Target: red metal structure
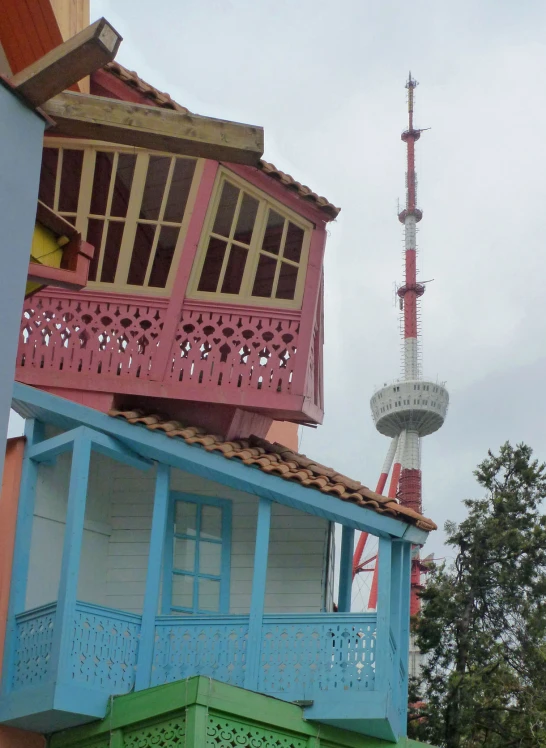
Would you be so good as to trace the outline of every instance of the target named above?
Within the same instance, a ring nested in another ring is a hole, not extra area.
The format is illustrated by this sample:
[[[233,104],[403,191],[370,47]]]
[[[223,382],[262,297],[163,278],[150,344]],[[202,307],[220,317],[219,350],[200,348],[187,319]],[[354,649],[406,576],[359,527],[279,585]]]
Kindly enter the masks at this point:
[[[419,301],[425,290],[425,285],[418,281],[416,226],[422,218],[422,212],[417,206],[417,181],[415,165],[415,145],[423,130],[414,127],[414,92],[418,82],[410,74],[406,83],[408,94],[408,127],[401,136],[407,150],[406,205],[398,217],[404,228],[405,244],[404,257],[405,279],[397,291],[403,318],[403,377],[378,390],[371,399],[371,408],[377,430],[382,434],[390,437],[391,441],[376,489],[378,493],[383,493],[390,473],[388,496],[399,500],[401,504],[419,513],[422,509],[420,438],[436,431],[442,426],[446,416],[449,398],[443,383],[422,379],[419,349],[420,340],[419,317]],[[368,608],[375,608],[377,604],[377,576],[376,555],[365,552],[368,539],[364,532],[359,538],[353,560],[353,575],[364,572],[373,572]],[[422,564],[416,551],[413,556],[411,614],[418,614],[420,604],[417,592],[421,585]]]

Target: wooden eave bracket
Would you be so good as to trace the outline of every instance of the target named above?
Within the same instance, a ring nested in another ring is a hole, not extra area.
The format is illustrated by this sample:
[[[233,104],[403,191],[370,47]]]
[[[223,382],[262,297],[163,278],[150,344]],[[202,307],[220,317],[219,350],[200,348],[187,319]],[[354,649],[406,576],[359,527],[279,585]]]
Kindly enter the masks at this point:
[[[56,134],[103,141],[147,149],[234,163],[257,166],[264,151],[264,133],[262,127],[229,121],[102,97],[65,91],[44,103],[44,111],[54,120],[55,125],[51,132]]]
[[[114,58],[123,39],[105,19],[101,18],[97,21],[60,45],[56,47],[10,79],[11,87],[34,108],[38,107],[54,96],[103,66]]]

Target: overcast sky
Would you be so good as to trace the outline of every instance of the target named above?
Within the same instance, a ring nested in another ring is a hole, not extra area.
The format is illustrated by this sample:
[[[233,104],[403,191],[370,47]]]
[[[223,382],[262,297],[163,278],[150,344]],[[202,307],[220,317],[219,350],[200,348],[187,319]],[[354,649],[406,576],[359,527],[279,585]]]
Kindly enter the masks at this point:
[[[196,113],[264,125],[266,148],[264,157],[343,209],[337,221],[330,225],[326,264],[325,422],[318,430],[303,429],[301,451],[374,488],[389,441],[375,432],[368,404],[375,387],[400,375],[399,314],[393,303],[393,284],[402,278],[402,228],[396,217],[397,199],[404,199],[405,150],[399,135],[406,125],[405,83],[409,68],[420,83],[416,95],[416,126],[433,128],[417,143],[418,201],[424,212],[418,235],[421,279],[433,278],[422,301],[424,376],[446,380],[452,402],[444,428],[423,442],[424,511],[439,524],[463,518],[462,498],[480,494],[471,472],[490,447],[496,449],[505,440],[529,442],[540,459],[546,459],[544,384],[546,365],[545,259],[546,223],[546,4],[535,0],[461,0],[454,2],[415,0],[410,4],[386,0],[127,0],[91,0],[92,19],[104,14],[125,38],[116,59]],[[433,534],[425,551],[444,555],[442,531]]]
[[[409,68],[420,83],[416,96],[416,124],[431,128],[417,144],[418,200],[424,211],[419,236],[421,279],[433,278],[422,301],[424,375],[447,381],[452,404],[443,430],[423,440],[424,511],[439,524],[464,517],[461,498],[480,494],[471,472],[490,447],[495,449],[505,440],[529,442],[541,459],[546,459],[544,383],[546,370],[546,189],[546,4],[524,0],[460,0],[456,3],[417,0],[410,4],[388,0],[193,0],[185,2],[136,0],[92,0],[92,16],[105,15],[125,38],[117,59],[194,112],[264,125],[266,145],[265,158],[343,208],[337,221],[331,224],[326,263],[325,422],[318,430],[303,429],[301,450],[374,488],[389,441],[375,432],[368,403],[374,387],[400,375],[399,313],[393,303],[393,284],[401,279],[402,228],[396,217],[397,200],[404,198],[405,149],[399,137],[406,124],[405,82]],[[441,531],[431,538],[427,551],[443,555]]]

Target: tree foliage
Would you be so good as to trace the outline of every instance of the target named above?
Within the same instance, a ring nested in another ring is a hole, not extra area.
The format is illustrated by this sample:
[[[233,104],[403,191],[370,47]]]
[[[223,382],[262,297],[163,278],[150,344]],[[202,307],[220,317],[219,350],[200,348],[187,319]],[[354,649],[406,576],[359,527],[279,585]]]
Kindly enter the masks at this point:
[[[410,720],[410,735],[447,748],[507,747],[535,748],[546,745],[546,519],[541,513],[541,504],[546,495],[546,466],[532,459],[532,450],[524,444],[513,447],[506,442],[497,455],[490,452],[474,473],[486,493],[484,498],[464,501],[469,515],[460,525],[446,523],[447,542],[455,551],[455,561],[432,569],[422,596],[422,612],[416,624],[417,642],[424,656],[422,679],[409,701],[415,705]]]

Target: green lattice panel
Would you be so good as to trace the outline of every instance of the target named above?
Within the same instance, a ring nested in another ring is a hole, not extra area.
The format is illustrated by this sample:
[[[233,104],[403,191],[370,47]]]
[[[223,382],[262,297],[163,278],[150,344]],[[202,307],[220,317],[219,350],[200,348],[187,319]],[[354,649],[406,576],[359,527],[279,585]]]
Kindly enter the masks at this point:
[[[268,729],[210,715],[208,722],[206,747],[214,748],[307,748],[307,741]]]
[[[148,725],[139,729],[128,731],[124,734],[124,748],[183,748],[185,745],[185,720],[183,716],[151,725]]]

